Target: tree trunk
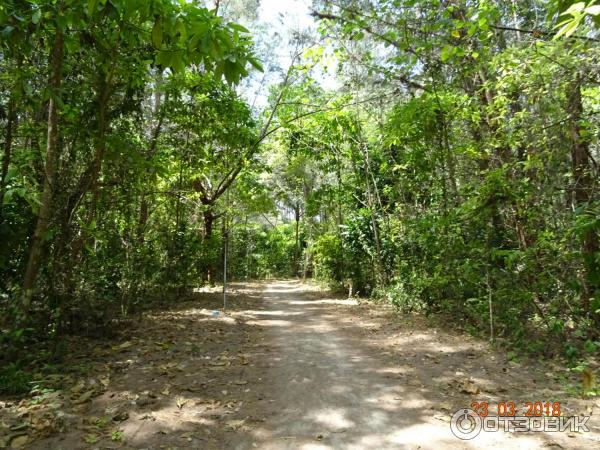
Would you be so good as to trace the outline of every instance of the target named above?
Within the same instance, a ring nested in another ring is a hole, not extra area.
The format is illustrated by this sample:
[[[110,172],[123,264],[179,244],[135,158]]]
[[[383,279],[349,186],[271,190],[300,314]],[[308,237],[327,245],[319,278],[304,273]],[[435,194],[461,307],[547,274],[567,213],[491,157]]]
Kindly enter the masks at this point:
[[[57,30],[55,37],[52,52],[50,58],[50,73],[49,86],[52,92],[48,107],[48,118],[45,175],[41,203],[38,214],[38,218],[32,241],[28,262],[26,268],[22,289],[22,298],[21,307],[23,318],[27,317],[40,265],[44,238],[49,224],[59,156],[58,139],[58,109],[57,100],[60,94],[60,87],[64,48],[63,33]]]
[[[153,114],[154,118],[158,118],[156,125],[153,129],[149,147],[144,157],[146,161],[150,161],[156,153],[158,141],[161,133],[165,115],[165,110],[161,109],[162,103],[162,94],[158,87],[162,80],[162,74],[158,71],[155,82],[156,90],[154,97],[154,103]],[[142,194],[137,231],[138,229],[138,243],[143,246],[145,239],[144,234],[149,215],[149,202],[146,195]],[[150,172],[146,171],[147,176],[150,176]],[[166,98],[168,101],[168,94]]]
[[[445,156],[447,161],[448,175],[448,179],[452,198],[450,203],[454,206],[460,205],[460,198],[458,192],[456,173],[456,162],[453,151],[450,144],[448,122],[445,113],[441,110],[439,120],[440,120],[442,139],[442,147],[444,148]]]
[[[570,117],[570,135],[572,142],[571,152],[572,170],[574,181],[574,201],[575,207],[585,205],[593,199],[594,179],[592,175],[593,168],[591,163],[589,151],[589,141],[581,131],[581,118],[583,114],[583,108],[581,94],[581,84],[582,78],[581,74],[577,74],[576,78],[570,85],[568,89],[568,110]],[[599,287],[600,271],[595,260],[595,255],[600,249],[598,232],[593,229],[589,229],[584,232],[582,239],[581,249],[586,269],[586,279],[584,283],[584,292],[582,306],[586,312],[590,312],[590,299],[594,294],[594,290]]]
[[[212,236],[214,220],[215,220],[215,216],[212,210],[211,209],[207,209],[203,214],[204,224],[204,239],[206,240],[210,240]]]
[[[0,208],[2,208],[6,187],[5,183],[11,159],[13,135],[14,130],[17,124],[17,118],[14,98],[11,96],[8,105],[8,113],[4,146],[4,153],[2,163],[2,169],[0,177]]]
[[[83,199],[89,191],[91,194],[91,200],[88,208],[86,220],[85,219],[86,227],[82,229],[80,235],[73,245],[71,251],[71,260],[78,264],[81,258],[84,245],[89,239],[88,231],[96,218],[96,213],[99,194],[99,189],[98,182],[102,166],[106,145],[107,123],[108,103],[110,95],[110,84],[104,80],[97,100],[98,112],[98,129],[94,141],[94,159],[88,167],[79,183],[74,196],[77,200],[72,203],[72,210],[67,214],[70,216],[74,214],[77,209],[81,204]],[[71,275],[67,273],[64,278],[69,279]],[[73,268],[72,264],[69,268],[69,271]]]
[[[104,91],[99,100],[98,109],[98,134],[96,139],[95,152],[90,185],[91,201],[89,208],[88,225],[93,221],[96,215],[97,204],[99,195],[98,184],[99,177],[102,169],[102,164],[106,148],[106,140],[107,122],[106,118],[107,114],[109,93],[109,86],[105,86]]]
[[[366,165],[366,179],[367,199],[367,203],[370,210],[372,229],[373,227],[373,236],[376,249],[375,261],[377,278],[379,286],[386,286],[388,281],[383,258],[381,241],[379,231],[379,225],[377,221],[378,212],[375,204],[373,190],[371,186],[371,176],[368,149],[365,145],[364,154]],[[376,187],[373,178],[374,190]],[[381,206],[380,201],[379,204]]]
[[[294,274],[296,277],[299,273],[299,268],[300,248],[299,233],[300,211],[300,207],[297,205],[294,206],[295,228],[295,243],[294,266]]]
[[[204,224],[204,238],[205,246],[210,245],[210,241],[212,237],[215,215],[211,209],[206,209],[203,214]],[[209,285],[212,285],[213,281],[212,264],[210,260],[206,265],[206,279]]]
[[[139,216],[137,229],[138,239],[138,244],[143,245],[145,241],[145,234],[144,236],[145,229],[148,219],[148,208],[149,206],[144,194],[142,194],[142,200],[141,200]]]
[[[342,226],[344,223],[342,209],[342,200],[343,190],[340,166],[340,163],[336,155],[336,165],[337,187],[337,193],[336,197],[337,207],[337,223],[336,230],[339,243],[340,260],[338,265],[338,281],[343,283],[346,276],[345,261],[345,253],[343,236],[342,231]]]
[[[570,117],[570,133],[573,144],[571,148],[572,168],[575,183],[574,190],[575,204],[580,205],[588,202],[591,198],[592,184],[591,173],[592,169],[589,156],[589,141],[582,136],[580,122],[583,110],[580,85],[582,76],[578,75],[576,80],[569,86],[568,110]]]

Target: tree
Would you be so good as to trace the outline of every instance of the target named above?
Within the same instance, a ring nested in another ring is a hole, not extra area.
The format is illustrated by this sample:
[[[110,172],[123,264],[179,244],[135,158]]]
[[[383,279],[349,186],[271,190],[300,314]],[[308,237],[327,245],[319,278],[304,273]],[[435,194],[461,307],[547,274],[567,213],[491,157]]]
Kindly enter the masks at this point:
[[[212,12],[189,3],[178,3],[167,0],[148,2],[131,0],[113,1],[91,1],[84,4],[65,0],[58,3],[50,2],[9,3],[1,8],[0,25],[9,42],[5,49],[15,56],[18,50],[25,50],[24,58],[32,58],[40,53],[36,45],[18,45],[22,40],[29,44],[38,40],[46,44],[48,79],[46,84],[49,97],[45,159],[42,173],[43,187],[22,288],[21,314],[26,315],[33,295],[39,269],[43,264],[44,248],[53,218],[60,217],[62,236],[57,248],[72,248],[58,253],[77,259],[87,240],[88,231],[97,220],[97,207],[102,170],[112,125],[125,108],[131,108],[132,92],[150,81],[150,65],[155,64],[159,70],[182,71],[187,65],[201,65],[206,73],[212,73],[218,80],[222,76],[230,83],[236,83],[247,74],[246,64],[261,67],[251,54],[251,42],[246,29],[234,23],[226,23]],[[77,134],[69,135],[71,126],[84,117],[74,118],[71,109],[62,102],[72,100],[78,86],[71,81],[63,83],[64,61],[68,61],[71,74],[83,76],[94,93],[93,97],[78,102],[86,111],[91,133],[84,138],[92,146],[79,153],[70,150],[66,160],[65,147],[82,147]],[[87,198],[83,231],[73,244],[69,223]],[[12,138],[5,141],[2,188],[4,198],[6,176],[11,160]],[[69,171],[67,161],[82,160],[83,168],[76,183],[68,182],[78,173]],[[12,135],[17,113],[12,107],[7,134]],[[86,72],[86,63],[94,72]],[[70,185],[58,187],[66,181]],[[67,187],[67,195],[60,190]],[[114,103],[122,97],[124,102]]]

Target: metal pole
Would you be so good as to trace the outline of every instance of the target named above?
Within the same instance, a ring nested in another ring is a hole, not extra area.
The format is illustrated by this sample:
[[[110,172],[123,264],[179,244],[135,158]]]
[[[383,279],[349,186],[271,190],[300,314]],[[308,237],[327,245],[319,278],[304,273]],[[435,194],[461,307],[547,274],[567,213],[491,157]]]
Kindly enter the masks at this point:
[[[228,242],[228,236],[229,232],[228,227],[228,212],[230,204],[229,199],[229,188],[226,191],[226,202],[224,216],[223,218],[224,222],[224,243],[223,274],[223,312],[225,313],[227,305],[227,264]]]
[[[228,233],[226,230],[224,238],[224,257],[223,280],[223,312],[227,311],[226,310],[227,300],[227,269],[228,237]]]

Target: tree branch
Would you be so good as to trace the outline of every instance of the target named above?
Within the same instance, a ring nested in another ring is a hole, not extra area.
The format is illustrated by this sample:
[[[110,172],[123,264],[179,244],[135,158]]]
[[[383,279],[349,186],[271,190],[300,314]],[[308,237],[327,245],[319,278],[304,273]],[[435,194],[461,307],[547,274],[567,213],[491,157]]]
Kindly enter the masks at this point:
[[[524,29],[497,24],[498,25],[490,25],[491,28],[498,30],[507,31],[511,31],[521,33],[530,34],[537,38],[541,36],[552,37],[556,34],[554,32],[537,29]],[[600,42],[600,39],[594,38],[578,35],[573,35],[568,38],[583,40],[593,42]]]

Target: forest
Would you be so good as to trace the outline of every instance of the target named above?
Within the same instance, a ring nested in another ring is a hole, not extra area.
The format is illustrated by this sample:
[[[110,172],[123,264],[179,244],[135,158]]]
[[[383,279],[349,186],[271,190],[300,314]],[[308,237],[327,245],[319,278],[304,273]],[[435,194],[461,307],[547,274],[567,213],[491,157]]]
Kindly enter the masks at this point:
[[[242,281],[297,279],[321,283],[340,295],[390,304],[399,313],[441,320],[513,354],[560,360],[573,367],[599,355],[600,321],[600,5],[596,0],[315,0],[305,6],[312,28],[275,32],[260,20],[258,0],[200,1],[150,0],[3,0],[0,9],[0,394],[26,394],[34,372],[68,363],[68,337],[104,340],[141,312],[178,303],[196,289]]]

